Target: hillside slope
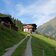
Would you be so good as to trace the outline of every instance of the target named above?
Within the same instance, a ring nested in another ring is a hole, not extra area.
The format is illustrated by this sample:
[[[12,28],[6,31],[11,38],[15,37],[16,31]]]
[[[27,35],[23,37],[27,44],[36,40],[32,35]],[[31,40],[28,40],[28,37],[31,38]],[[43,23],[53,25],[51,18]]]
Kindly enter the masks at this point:
[[[56,56],[56,41],[52,39],[46,37],[38,34],[33,34],[32,37],[32,50],[33,56]]]
[[[0,25],[0,56],[7,50],[4,49],[8,49],[7,48],[12,46],[17,43],[22,39],[24,38],[26,34],[22,33],[24,32],[18,31],[19,32],[12,30],[11,30],[5,27]]]
[[[56,36],[56,16],[55,18],[44,24],[39,27],[37,28],[39,29],[37,29],[39,33],[44,34],[48,36],[51,36],[55,38]]]

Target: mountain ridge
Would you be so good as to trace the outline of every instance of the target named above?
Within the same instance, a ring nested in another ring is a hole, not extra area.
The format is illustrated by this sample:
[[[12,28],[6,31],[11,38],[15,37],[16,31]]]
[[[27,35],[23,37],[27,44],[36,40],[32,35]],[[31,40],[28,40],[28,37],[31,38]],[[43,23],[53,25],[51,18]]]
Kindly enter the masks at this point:
[[[45,23],[42,25],[38,27],[37,31],[42,34],[49,36],[56,38],[56,17],[54,17],[54,18],[46,23]]]

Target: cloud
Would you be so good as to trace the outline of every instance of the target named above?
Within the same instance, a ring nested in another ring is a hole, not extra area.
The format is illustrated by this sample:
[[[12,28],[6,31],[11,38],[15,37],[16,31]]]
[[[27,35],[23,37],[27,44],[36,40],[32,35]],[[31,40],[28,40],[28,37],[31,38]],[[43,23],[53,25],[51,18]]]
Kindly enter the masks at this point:
[[[5,4],[6,5],[11,5],[12,3],[12,1],[10,0],[2,0]]]
[[[12,0],[2,0],[5,6],[4,11],[2,11],[3,13],[9,14],[13,16],[17,16],[15,15],[16,12],[15,11],[16,11],[15,9],[16,9],[15,6],[14,2]],[[5,12],[4,11],[5,11]]]
[[[43,1],[43,3],[38,5],[38,2],[34,2],[36,3],[30,5],[26,7],[21,4],[17,4],[16,6],[17,10],[19,13],[18,14],[19,16],[26,15],[31,15],[33,17],[31,18],[35,20],[32,22],[34,22],[39,25],[40,25],[46,22],[47,21],[49,21],[53,16],[54,18],[54,13],[56,17],[56,0],[49,0],[46,2]],[[52,16],[50,15],[53,14]],[[39,23],[38,24],[38,22],[39,22]]]
[[[46,22],[49,21],[51,19],[56,16],[56,0],[37,0],[35,2],[29,5],[26,6],[21,3],[19,4],[18,2],[17,4],[14,4],[12,0],[3,0],[4,3],[5,3],[6,11],[8,11],[9,14],[11,14],[12,16],[16,17],[16,18],[21,17],[21,20],[23,20],[22,22],[24,21],[24,24],[28,19],[29,18],[29,20],[32,19],[33,23],[36,23],[38,26],[41,25]],[[25,16],[27,16],[26,18]],[[27,2],[27,1],[26,1]],[[25,18],[25,19],[24,19]],[[25,20],[25,21],[24,20]]]

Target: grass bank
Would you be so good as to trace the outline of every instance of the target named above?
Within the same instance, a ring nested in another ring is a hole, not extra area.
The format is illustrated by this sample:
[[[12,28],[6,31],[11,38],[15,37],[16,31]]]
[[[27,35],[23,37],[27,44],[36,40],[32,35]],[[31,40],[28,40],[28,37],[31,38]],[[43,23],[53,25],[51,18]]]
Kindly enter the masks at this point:
[[[23,42],[15,51],[12,56],[24,56],[25,49],[27,44],[27,42],[29,38],[29,37],[24,41]]]
[[[25,33],[21,31],[15,32],[17,31],[11,30],[5,27],[0,25],[0,56],[2,56],[3,53],[6,52],[5,49],[10,47],[19,42],[21,42],[19,41],[25,37],[27,33]]]
[[[56,56],[56,49],[55,51],[56,45],[56,41],[52,39],[44,37],[45,36],[35,34],[34,36],[33,34],[32,43],[32,49],[33,53],[32,51],[33,55],[34,56]]]

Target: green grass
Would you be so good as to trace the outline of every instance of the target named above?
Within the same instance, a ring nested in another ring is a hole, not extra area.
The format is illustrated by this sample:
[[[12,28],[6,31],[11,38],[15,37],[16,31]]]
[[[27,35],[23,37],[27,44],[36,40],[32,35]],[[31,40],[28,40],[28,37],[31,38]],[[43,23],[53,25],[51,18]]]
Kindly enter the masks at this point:
[[[26,48],[27,42],[29,38],[28,38],[16,49],[12,56],[24,56],[24,53]]]
[[[45,37],[44,36],[35,34],[34,36],[33,34],[32,43],[32,49],[33,53],[32,51],[33,55],[34,56],[43,56],[43,49],[44,51],[44,56],[56,56],[56,49],[55,51],[56,45],[56,41],[52,39]]]
[[[0,17],[4,17],[8,16],[8,15],[0,13]]]
[[[3,53],[6,52],[5,49],[10,47],[17,43],[26,36],[27,33],[25,33],[21,31],[15,32],[17,31],[11,30],[5,27],[0,25],[0,56],[2,56]]]

